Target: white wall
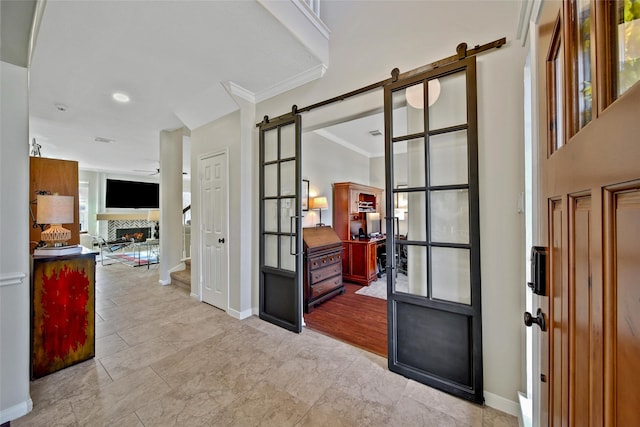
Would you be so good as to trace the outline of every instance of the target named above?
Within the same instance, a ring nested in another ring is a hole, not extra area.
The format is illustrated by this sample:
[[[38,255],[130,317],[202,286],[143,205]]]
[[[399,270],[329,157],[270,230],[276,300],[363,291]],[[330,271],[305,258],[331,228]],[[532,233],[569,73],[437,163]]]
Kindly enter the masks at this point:
[[[198,177],[199,169],[199,160],[203,155],[216,153],[228,149],[228,167],[229,230],[228,243],[227,247],[229,252],[229,308],[235,313],[241,313],[252,307],[243,306],[241,283],[240,279],[242,262],[239,242],[241,229],[240,212],[244,207],[240,206],[240,113],[239,111],[191,131],[191,136],[192,206],[192,238],[191,291],[192,295],[200,295],[200,281],[201,259],[199,255],[200,251],[201,237],[198,231],[201,223],[200,181]]]
[[[310,198],[314,196],[326,196],[329,205],[328,209],[322,211],[322,222],[328,225],[332,225],[333,202],[332,197],[333,191],[332,184],[336,182],[355,182],[369,186],[369,158],[353,151],[312,132],[307,132],[302,135],[302,177],[310,181]],[[303,227],[312,227],[319,222],[318,210],[310,210],[303,213]]]
[[[523,241],[523,221],[515,209],[523,187],[523,112],[522,70],[526,53],[515,40],[520,2],[488,1],[368,2],[364,8],[361,2],[323,2],[323,18],[331,30],[330,67],[323,78],[258,104],[255,111],[255,117],[276,116],[291,111],[291,105],[306,106],[387,78],[395,66],[404,72],[454,54],[456,46],[462,41],[472,45],[486,43],[507,36],[508,44],[500,49],[483,54],[478,59],[479,163],[484,375],[486,404],[514,414],[517,413],[517,391],[525,389],[521,374],[525,357],[520,345],[524,330],[520,316],[524,309],[520,291],[525,282],[520,254]],[[236,115],[232,115],[193,131],[192,166],[199,153],[226,146],[231,147],[229,162],[230,171],[239,170],[240,161],[237,156],[237,146],[241,132]],[[252,269],[253,281],[253,307],[257,306],[258,284],[257,263],[237,259],[237,249],[231,248],[231,299],[238,268]],[[318,156],[330,156],[316,177],[314,167],[303,163],[303,175],[320,191],[327,192],[327,168],[331,167],[338,157],[322,152]],[[231,200],[231,219],[234,209],[257,209],[258,189],[256,184],[251,206],[236,206],[237,200]],[[369,171],[363,178],[355,177],[350,180],[359,181],[371,176],[371,184],[377,184],[380,176]],[[254,132],[253,148],[258,146],[257,133],[246,124],[240,124],[244,132]],[[233,198],[237,178],[233,171],[230,180],[230,194]],[[259,167],[256,155],[254,160],[253,183],[257,182]],[[442,28],[440,22],[451,22],[446,31],[432,32],[432,28]],[[304,151],[311,153],[310,141],[305,141]],[[253,233],[257,237],[257,221],[253,220]],[[194,208],[198,197],[193,184]],[[230,236],[239,232],[231,226]],[[304,222],[312,220],[308,214]]]
[[[523,188],[522,141],[523,93],[521,76],[526,53],[515,40],[519,2],[470,2],[369,2],[365,11],[358,2],[331,2],[323,5],[323,16],[331,31],[331,52],[330,67],[323,79],[268,100],[257,106],[256,117],[279,115],[289,110],[292,103],[302,107],[386,78],[394,67],[406,71],[453,54],[459,42],[467,42],[469,46],[486,43],[506,36],[509,44],[478,57],[479,153],[483,335],[485,397],[488,404],[513,413],[517,410],[517,391],[525,388],[521,380],[522,364],[525,358],[520,346],[521,336],[525,332],[520,318],[524,308],[519,289],[525,284],[520,254],[523,240],[523,225],[521,216],[516,212],[517,201]],[[429,33],[428,19],[453,22],[446,33]]]
[[[0,424],[17,418],[29,412],[33,406],[29,394],[30,338],[30,299],[29,295],[30,281],[29,250],[29,170],[28,97],[28,74],[27,69],[1,62],[0,75],[1,110],[0,167],[0,234],[1,238],[0,255]]]

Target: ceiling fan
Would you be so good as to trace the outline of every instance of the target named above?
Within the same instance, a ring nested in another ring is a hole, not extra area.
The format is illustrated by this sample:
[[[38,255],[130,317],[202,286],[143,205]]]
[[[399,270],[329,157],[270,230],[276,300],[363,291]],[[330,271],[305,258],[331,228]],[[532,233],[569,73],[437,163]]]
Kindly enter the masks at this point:
[[[155,171],[145,170],[133,170],[134,172],[147,173],[148,173],[149,176],[153,176],[161,174],[160,173],[160,168],[156,168]],[[183,175],[187,175],[187,172],[182,172]]]

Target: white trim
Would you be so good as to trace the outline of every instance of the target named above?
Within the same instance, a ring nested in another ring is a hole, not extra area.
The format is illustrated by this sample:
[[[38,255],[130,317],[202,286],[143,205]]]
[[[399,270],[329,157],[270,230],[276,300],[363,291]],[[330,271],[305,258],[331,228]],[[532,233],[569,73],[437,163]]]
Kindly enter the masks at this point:
[[[282,81],[257,93],[255,93],[231,81],[224,83],[229,93],[253,104],[256,104],[263,101],[323,77],[327,70],[326,65],[320,64],[314,67]]]
[[[506,413],[517,417],[520,411],[520,407],[518,403],[505,398],[493,393],[487,392],[486,390],[484,391],[485,403],[486,405],[499,410]]]
[[[320,16],[307,5],[304,1],[298,0],[292,0],[292,2],[303,14],[316,29],[328,40],[330,36],[330,31],[326,24],[321,20]]]
[[[33,407],[33,403],[30,397],[29,399],[23,402],[17,404],[13,406],[0,411],[0,425],[17,419],[27,414],[32,411]]]
[[[171,283],[171,279],[167,280],[162,280],[161,278],[158,282],[159,284],[164,286],[166,285],[170,285]]]
[[[253,104],[257,103],[256,102],[256,97],[254,93],[231,81],[229,81],[223,84],[231,94],[238,97],[243,99]]]
[[[3,286],[20,285],[27,276],[27,273],[17,272],[12,273],[4,274],[0,276],[0,287]]]
[[[526,45],[528,35],[530,31],[530,23],[532,22],[536,23],[539,17],[542,3],[542,0],[523,0],[521,4],[520,12],[517,31],[517,39],[521,41],[521,47]]]
[[[519,423],[520,427],[532,427],[532,404],[531,399],[527,398],[525,394],[521,392],[518,392],[519,401],[520,405],[520,410],[518,416]]]
[[[374,153],[370,153],[354,145],[349,142],[338,137],[333,134],[325,129],[319,129],[312,132],[327,139],[335,143],[345,147],[362,155],[368,158],[378,157],[381,155]],[[381,154],[384,155],[384,153]]]
[[[252,309],[251,307],[252,314],[256,316],[259,316],[259,308],[257,307],[253,307]]]
[[[231,308],[227,309],[227,314],[237,319],[242,320],[252,316],[253,314],[253,309],[248,309],[241,312],[238,311]]]
[[[327,68],[324,64],[320,64],[310,69],[302,72],[276,84],[255,94],[255,103],[258,103],[270,98],[276,96],[292,89],[296,88],[305,84],[323,77],[327,70]]]

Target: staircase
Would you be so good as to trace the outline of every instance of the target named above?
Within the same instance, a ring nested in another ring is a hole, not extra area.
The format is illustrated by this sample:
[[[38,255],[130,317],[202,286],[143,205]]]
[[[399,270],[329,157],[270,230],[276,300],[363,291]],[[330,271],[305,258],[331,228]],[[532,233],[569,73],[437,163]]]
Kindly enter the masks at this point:
[[[171,283],[172,284],[186,289],[191,292],[191,259],[189,258],[184,260],[186,267],[184,270],[176,271],[170,273]]]

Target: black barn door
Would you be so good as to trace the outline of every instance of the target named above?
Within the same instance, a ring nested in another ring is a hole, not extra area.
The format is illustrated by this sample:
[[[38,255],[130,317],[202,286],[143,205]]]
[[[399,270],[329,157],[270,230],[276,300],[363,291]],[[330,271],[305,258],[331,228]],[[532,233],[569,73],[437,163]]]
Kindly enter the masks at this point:
[[[475,56],[450,65],[397,81],[385,87],[387,254],[395,254],[387,258],[389,347],[388,352],[389,369],[412,379],[478,403],[483,402],[478,181],[477,160],[477,124]]]
[[[289,118],[270,123],[264,121],[260,126],[260,246],[259,318],[295,332],[301,332],[302,301],[301,288],[302,265],[301,222],[301,203],[299,195],[301,187],[300,166],[301,139],[300,130],[300,116],[296,115]]]

